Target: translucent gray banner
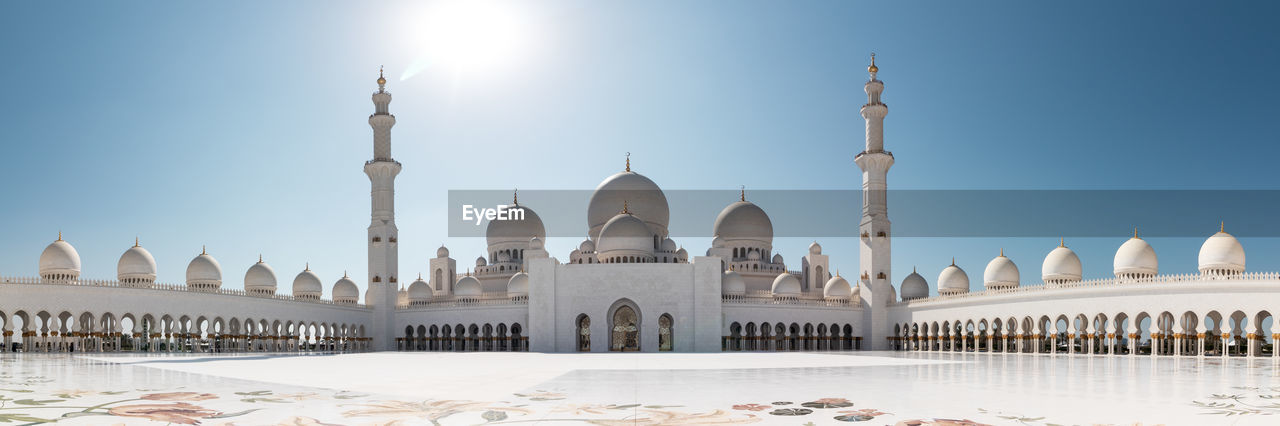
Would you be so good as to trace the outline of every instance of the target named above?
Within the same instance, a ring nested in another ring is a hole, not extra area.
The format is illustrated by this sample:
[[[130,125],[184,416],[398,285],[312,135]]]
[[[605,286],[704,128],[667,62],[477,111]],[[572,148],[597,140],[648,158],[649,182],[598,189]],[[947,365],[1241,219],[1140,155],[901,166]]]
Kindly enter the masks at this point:
[[[1232,235],[1247,237],[1280,237],[1280,190],[891,190],[886,193],[894,237],[1112,237],[1132,234],[1136,227],[1143,237],[1203,237],[1217,231],[1221,221]],[[863,194],[857,190],[754,190],[745,192],[745,199],[760,206],[771,218],[774,237],[857,237]],[[588,231],[587,209],[595,190],[520,190],[518,203],[537,212],[549,237],[584,237]],[[715,219],[726,206],[740,200],[740,191],[722,190],[663,190],[668,206],[671,237],[712,237]],[[473,212],[464,220],[463,206],[481,209],[512,204],[512,192],[497,190],[449,190],[449,237],[483,237],[489,221],[477,221]],[[621,199],[651,200],[653,193],[618,191]],[[620,213],[624,205],[598,207]],[[650,206],[629,206],[630,211],[645,211]]]

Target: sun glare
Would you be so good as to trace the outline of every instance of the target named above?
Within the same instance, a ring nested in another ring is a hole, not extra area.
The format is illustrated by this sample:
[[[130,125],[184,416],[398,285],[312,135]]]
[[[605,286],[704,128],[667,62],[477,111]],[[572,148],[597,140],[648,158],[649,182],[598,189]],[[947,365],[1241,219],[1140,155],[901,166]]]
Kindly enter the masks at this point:
[[[416,65],[406,70],[403,80],[427,68],[440,67],[456,75],[497,72],[514,66],[529,54],[531,34],[527,17],[515,2],[492,0],[450,0],[436,3],[427,9],[420,24],[421,34],[417,37],[420,44],[421,53]]]

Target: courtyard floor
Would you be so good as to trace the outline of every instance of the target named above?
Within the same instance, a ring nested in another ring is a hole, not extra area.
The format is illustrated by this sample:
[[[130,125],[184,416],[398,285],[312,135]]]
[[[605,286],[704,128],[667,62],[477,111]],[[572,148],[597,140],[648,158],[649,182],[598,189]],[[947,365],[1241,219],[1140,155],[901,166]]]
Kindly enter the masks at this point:
[[[1171,358],[1047,355],[909,353],[880,352],[832,353],[596,354],[382,352],[333,355],[112,355],[0,354],[0,425],[57,424],[351,425],[592,424],[600,425],[719,424],[894,424],[977,425],[1131,424],[1207,425],[1280,424],[1280,365],[1271,359]]]

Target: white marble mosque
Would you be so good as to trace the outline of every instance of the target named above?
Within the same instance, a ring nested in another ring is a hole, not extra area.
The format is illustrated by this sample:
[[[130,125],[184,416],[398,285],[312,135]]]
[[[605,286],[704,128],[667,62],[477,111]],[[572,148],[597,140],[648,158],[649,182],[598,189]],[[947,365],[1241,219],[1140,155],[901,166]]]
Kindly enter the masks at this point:
[[[40,254],[37,277],[0,277],[0,323],[6,352],[178,352],[453,351],[621,352],[816,351],[887,350],[943,352],[1102,354],[1121,356],[1276,356],[1271,345],[1280,334],[1270,309],[1280,309],[1280,272],[1246,272],[1243,246],[1222,228],[1208,237],[1200,251],[1197,275],[1160,275],[1155,249],[1136,234],[1115,252],[1114,279],[1082,280],[1082,262],[1065,243],[1047,250],[1040,280],[1024,280],[1014,260],[1000,254],[984,268],[982,291],[971,292],[967,272],[953,263],[935,281],[937,296],[930,297],[930,282],[914,272],[895,285],[890,279],[891,231],[886,198],[887,175],[896,158],[884,146],[883,122],[889,108],[880,99],[884,89],[873,56],[861,113],[866,122],[866,146],[853,160],[864,173],[858,273],[847,278],[831,272],[829,255],[817,241],[792,264],[773,250],[773,225],[767,213],[744,195],[728,203],[712,225],[713,242],[701,256],[693,256],[668,236],[669,209],[662,188],[626,163],[623,170],[602,180],[587,207],[586,240],[562,258],[545,250],[546,231],[534,207],[514,202],[524,213],[523,219],[489,221],[486,252],[461,267],[445,246],[426,262],[428,273],[405,285],[398,263],[398,233],[394,213],[394,181],[403,166],[391,156],[390,132],[397,118],[388,111],[392,97],[381,75],[373,99],[374,157],[363,165],[373,187],[367,275],[334,279],[328,300],[322,298],[326,281],[307,268],[297,273],[287,294],[279,291],[277,274],[263,258],[246,268],[242,290],[223,288],[224,270],[210,252],[193,256],[182,284],[157,283],[154,256],[136,242],[121,255],[115,279],[82,277],[78,251],[61,235]],[[361,299],[356,281],[363,280],[368,289]]]

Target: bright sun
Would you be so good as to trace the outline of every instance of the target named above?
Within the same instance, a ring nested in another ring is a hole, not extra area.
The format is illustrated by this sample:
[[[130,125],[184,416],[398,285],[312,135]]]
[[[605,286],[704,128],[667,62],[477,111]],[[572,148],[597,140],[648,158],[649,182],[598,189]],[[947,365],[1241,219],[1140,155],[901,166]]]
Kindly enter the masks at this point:
[[[499,0],[446,0],[432,5],[425,12],[424,19],[418,24],[421,31],[417,38],[421,44],[422,56],[413,67],[407,70],[403,78],[408,78],[425,68],[441,67],[456,75],[495,72],[514,65],[527,55],[531,46],[528,19],[518,8],[519,3]]]

